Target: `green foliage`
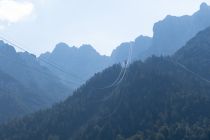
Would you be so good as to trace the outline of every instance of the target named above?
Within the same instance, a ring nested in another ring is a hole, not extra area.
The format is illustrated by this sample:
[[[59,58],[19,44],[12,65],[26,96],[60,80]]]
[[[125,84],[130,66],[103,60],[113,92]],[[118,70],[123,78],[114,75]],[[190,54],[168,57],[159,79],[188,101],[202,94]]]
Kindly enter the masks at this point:
[[[64,102],[56,105],[51,109],[39,112],[19,120],[11,122],[0,129],[0,139],[21,140],[47,140],[59,140],[57,139],[67,140],[71,139],[78,140],[108,140],[112,140],[116,139],[121,140],[127,139],[128,140],[179,140],[184,138],[187,140],[195,139],[200,140],[210,138],[210,127],[206,124],[210,124],[210,112],[207,107],[210,106],[210,85],[201,80],[173,63],[173,59],[153,57],[144,62],[136,62],[130,66],[124,81],[118,87],[109,89],[99,90],[94,87],[100,87],[108,83],[107,80],[112,81],[116,78],[120,70],[120,66],[116,65],[96,75]]]
[[[207,80],[210,80],[210,77],[206,76],[210,68],[204,61],[199,61],[199,66],[191,60],[204,60],[207,56],[200,53],[194,58],[189,56],[188,52],[192,51],[198,45],[194,45],[193,49],[188,49],[193,45],[189,45],[186,49],[186,53],[177,53],[173,58],[165,57],[152,57],[144,62],[139,61],[134,63],[130,66],[124,79],[117,87],[102,89],[98,89],[112,83],[120,73],[121,65],[115,65],[96,75],[80,88],[75,91],[73,95],[63,102],[54,106],[50,109],[33,114],[22,119],[13,121],[3,126],[0,126],[0,139],[3,140],[89,140],[177,140],[209,140],[210,138],[210,84]],[[191,71],[195,70],[195,72],[191,72],[182,66],[178,65],[176,61],[185,64]],[[209,44],[205,37],[201,44]],[[200,46],[200,52],[205,52],[207,45],[203,51]],[[210,29],[208,30],[210,34]]]
[[[59,137],[59,136],[54,135],[50,135],[48,138],[48,140],[60,140]]]
[[[144,140],[144,135],[141,131],[140,133],[138,133],[127,139],[128,140]]]

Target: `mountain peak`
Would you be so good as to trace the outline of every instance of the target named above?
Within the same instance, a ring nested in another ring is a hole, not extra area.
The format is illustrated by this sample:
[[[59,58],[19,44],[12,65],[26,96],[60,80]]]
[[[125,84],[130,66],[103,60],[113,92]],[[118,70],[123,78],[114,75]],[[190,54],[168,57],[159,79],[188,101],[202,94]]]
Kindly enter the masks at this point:
[[[53,52],[61,52],[62,53],[67,52],[72,49],[73,49],[77,48],[73,46],[74,47],[70,47],[68,44],[61,42],[62,43],[58,43],[54,49]]]
[[[65,43],[61,42],[57,44],[55,48],[56,49],[65,48],[69,48],[69,45]]]
[[[82,53],[84,53],[84,55],[88,54],[89,56],[91,54],[96,55],[100,55],[99,52],[97,52],[95,48],[91,45],[87,44],[82,44],[84,45],[80,46],[78,50]]]
[[[25,60],[23,61],[28,62],[26,63],[30,65],[33,64],[38,64],[38,62],[36,57],[37,56],[28,52],[20,52],[18,53],[22,60]]]
[[[204,2],[200,5],[200,9],[203,10],[205,10],[209,8],[208,4]]]
[[[80,49],[90,50],[94,50],[95,52],[95,50],[91,45],[87,44],[82,44],[84,45],[80,46]]]
[[[1,40],[0,41],[0,49],[1,53],[8,54],[10,54],[15,55],[16,53],[16,52],[15,48]]]

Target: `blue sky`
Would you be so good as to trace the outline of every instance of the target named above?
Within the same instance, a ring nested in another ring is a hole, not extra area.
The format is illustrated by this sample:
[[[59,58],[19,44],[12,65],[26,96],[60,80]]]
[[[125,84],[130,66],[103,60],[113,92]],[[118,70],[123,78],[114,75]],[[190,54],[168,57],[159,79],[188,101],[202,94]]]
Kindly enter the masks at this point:
[[[98,51],[102,54],[110,55],[111,51],[119,45],[120,43],[133,40],[140,35],[144,35],[153,36],[152,28],[154,23],[162,19],[168,14],[177,16],[186,15],[186,14],[190,15],[199,9],[199,5],[203,2],[210,4],[210,0],[135,0],[0,0],[0,36],[4,36],[8,39],[13,41],[22,46],[32,53],[39,54],[53,49],[58,42],[66,42],[71,46],[75,46],[77,47],[83,44],[90,44]]]

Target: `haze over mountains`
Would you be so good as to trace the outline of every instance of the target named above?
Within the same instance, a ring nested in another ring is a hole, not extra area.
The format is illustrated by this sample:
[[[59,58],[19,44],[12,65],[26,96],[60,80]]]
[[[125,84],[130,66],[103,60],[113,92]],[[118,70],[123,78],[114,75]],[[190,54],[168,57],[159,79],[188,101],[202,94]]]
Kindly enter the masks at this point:
[[[44,108],[50,107],[54,103],[58,102],[62,100],[67,96],[71,95],[72,89],[62,84],[60,80],[55,76],[47,69],[41,66],[37,60],[36,56],[33,55],[26,52],[24,53],[17,53],[13,47],[1,41],[0,44],[0,72],[2,76],[3,76],[5,80],[1,79],[1,86],[0,97],[1,103],[0,110],[1,114],[0,118],[0,122],[4,121],[10,118],[12,118],[31,112]]]
[[[7,140],[60,140],[151,140],[178,140],[182,139],[189,140],[206,140],[210,139],[210,128],[209,124],[210,112],[208,107],[210,106],[210,78],[209,73],[210,65],[206,60],[210,58],[210,27],[199,33],[182,48],[171,57],[151,57],[144,62],[140,61],[133,62],[127,70],[127,73],[125,78],[119,86],[100,90],[96,88],[103,86],[115,80],[121,69],[121,65],[115,65],[94,76],[84,85],[74,92],[74,94],[66,100],[50,109],[36,113],[23,119],[14,121],[0,127],[0,139]],[[199,60],[199,70],[196,60]]]
[[[140,36],[136,38],[134,42],[129,42],[123,43],[118,47],[114,50],[113,51],[111,56],[112,62],[116,63],[126,61],[124,60],[128,60],[127,59],[129,52],[130,47],[132,47],[132,61],[140,59],[142,55],[146,54],[145,53],[152,44],[152,38],[145,36]]]
[[[154,24],[153,31],[153,37],[152,37],[149,42],[149,39],[145,40],[145,38],[139,38],[139,39],[142,43],[135,46],[137,47],[139,51],[134,51],[136,54],[134,58],[136,59],[136,55],[138,59],[144,59],[152,55],[171,55],[177,51],[180,48],[185,45],[187,41],[193,37],[200,31],[210,26],[210,7],[206,3],[202,3],[200,6],[200,10],[190,16],[187,15],[179,17],[173,16],[168,15],[166,18]],[[128,54],[129,47],[129,43],[127,43],[127,47],[126,46],[124,42],[123,44],[118,47],[115,51],[114,54],[116,58],[117,55],[120,59],[117,61],[121,61],[126,59]],[[124,57],[121,55],[124,54]]]
[[[48,53],[42,54],[39,58],[43,58],[55,63],[55,64],[59,66],[65,71],[70,74],[63,73],[53,68],[48,64],[44,63],[42,64],[52,71],[56,75],[65,81],[70,78],[76,83],[70,85],[74,88],[83,83],[96,73],[113,64],[117,63],[121,63],[128,59],[130,47],[132,47],[132,61],[141,59],[143,60],[153,55],[158,55],[156,56],[165,55],[171,55],[177,51],[180,48],[185,45],[187,41],[193,37],[200,31],[210,26],[210,7],[205,3],[201,3],[199,11],[190,16],[185,15],[180,17],[172,16],[168,16],[164,19],[154,24],[153,30],[154,32],[153,38],[141,35],[133,41],[123,43],[114,50],[113,51],[110,57],[106,56],[102,56],[94,49],[89,45],[84,45],[78,49],[75,47],[71,47],[64,43],[61,43],[56,46],[52,53]]]
[[[68,84],[68,85],[68,86],[72,86],[72,88],[78,87],[97,72],[101,71],[102,70],[110,65],[110,62],[109,57],[105,56],[101,56],[91,45],[84,45],[79,48],[73,47],[71,47],[64,43],[58,43],[52,53],[47,53],[43,54],[39,57],[39,61],[40,60],[44,59],[49,61],[52,62],[59,67],[65,71],[63,72],[62,72],[54,68],[50,65],[45,63],[43,63],[40,61],[42,65],[46,67],[59,77],[64,80],[64,83]],[[69,85],[70,84],[65,82],[65,80],[67,80],[69,79],[74,83],[71,85]]]
[[[172,16],[168,16],[163,20],[155,24],[153,29],[154,31],[153,42],[151,47],[148,51],[153,54],[158,55],[170,55],[174,53],[180,48],[185,45],[187,41],[193,37],[200,31],[210,26],[210,8],[206,3],[202,3],[199,11],[195,13],[191,16],[184,16],[180,17]]]
[[[71,139],[76,140],[108,140],[106,139],[115,140],[133,140],[137,139],[158,140],[162,139],[177,140],[183,139],[190,140],[195,139],[197,140],[210,139],[210,127],[204,124],[209,124],[210,113],[208,107],[210,104],[210,80],[210,27],[210,7],[204,3],[200,5],[200,10],[191,16],[184,16],[180,17],[168,16],[163,20],[158,22],[154,25],[154,37],[140,36],[133,41],[123,43],[113,51],[111,56],[102,56],[90,45],[84,45],[79,48],[71,47],[64,43],[57,44],[54,50],[43,54],[38,58],[34,55],[27,52],[16,52],[14,48],[4,42],[0,41],[0,123],[13,119],[38,110],[47,108],[56,103],[51,109],[41,111],[10,123],[0,126],[0,139],[5,140],[67,140]],[[105,87],[117,79],[120,72],[125,72],[125,76],[116,87],[105,88],[100,89],[100,87]],[[132,49],[132,61],[137,61],[127,69],[119,64],[128,60],[130,46]],[[58,103],[66,98],[69,97],[64,102]],[[161,56],[161,57],[151,57],[152,55]],[[170,57],[164,57],[162,56],[170,55]],[[76,90],[71,97],[73,90]]]

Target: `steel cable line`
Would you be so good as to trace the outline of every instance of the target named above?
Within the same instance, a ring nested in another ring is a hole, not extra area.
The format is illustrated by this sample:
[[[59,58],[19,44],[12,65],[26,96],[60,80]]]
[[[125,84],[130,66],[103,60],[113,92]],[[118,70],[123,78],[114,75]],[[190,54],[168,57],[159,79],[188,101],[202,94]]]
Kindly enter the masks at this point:
[[[188,68],[184,65],[179,62],[175,61],[172,60],[172,62],[180,67],[189,73],[197,77],[203,81],[208,83],[209,84],[210,84],[210,80],[207,79],[194,72]],[[121,97],[121,98],[118,105],[110,114],[105,117],[102,118],[102,120],[105,120],[112,117],[117,111],[119,108],[122,102],[123,97]],[[108,122],[107,121],[104,125],[103,123],[101,130],[103,130]],[[98,138],[102,132],[103,131],[100,131],[97,136]]]
[[[129,52],[129,54],[127,60],[128,64],[127,62],[125,65],[124,71],[121,71],[121,74],[120,74],[119,75],[118,77],[120,77],[114,81],[118,81],[114,83],[116,84],[111,85],[113,86],[108,87],[108,86],[104,88],[93,88],[96,90],[102,90],[113,87],[115,88],[112,90],[115,90],[120,84],[123,80],[127,72],[127,70],[126,70],[129,64],[130,62],[131,64],[132,59],[131,61],[132,56],[131,58],[132,54],[132,46],[130,43],[129,49],[130,47]],[[96,101],[93,102],[95,103],[108,100],[110,98],[115,94],[113,93],[112,92],[109,96],[104,99]],[[121,75],[123,75],[121,76],[120,76]]]
[[[129,57],[128,58],[127,67],[129,66],[132,60],[132,46],[130,43]],[[118,109],[120,106],[122,102],[123,98],[121,98],[119,102],[119,104],[113,111],[113,112],[108,115],[107,118],[111,117]],[[128,68],[126,68],[124,73],[122,77],[118,83],[116,84],[116,88],[119,86],[124,79],[126,75],[127,71],[127,69]],[[111,96],[113,96],[112,94]]]
[[[45,63],[46,64],[47,64],[53,68],[56,69],[61,72],[70,77],[74,77],[75,78],[79,81],[78,84],[84,83],[82,82],[86,81],[82,79],[77,76],[72,74],[73,73],[69,73],[65,71],[56,64],[49,61],[45,59],[41,58],[39,58],[39,60]],[[14,47],[19,49],[25,52],[29,52],[27,50],[22,47],[21,47],[17,45],[11,41],[8,40],[1,36],[0,37],[1,39]],[[62,80],[64,80],[63,78]],[[81,83],[79,83],[80,81]]]
[[[125,76],[126,76],[128,66],[129,66],[132,61],[132,50],[133,52],[132,48],[132,44],[130,42],[130,48],[128,62],[126,63],[127,65],[125,71],[122,77],[118,82],[118,83],[115,84],[118,85],[123,81]]]
[[[109,85],[105,87],[100,88],[96,88],[96,89],[100,89],[101,90],[111,88],[116,86],[119,85],[124,78],[125,74],[126,76],[126,70],[127,72],[126,68],[127,69],[131,61],[132,51],[132,47],[131,43],[132,45],[132,41],[129,45],[129,52],[127,60],[126,59],[124,68],[121,68],[121,70],[118,76],[115,80],[114,82],[113,82]]]
[[[45,63],[58,70],[64,73],[65,74],[70,75],[76,78],[80,78],[77,76],[72,74],[65,71],[61,68],[59,68],[61,67],[53,62],[50,62],[49,60],[41,58],[39,58],[39,60]],[[19,49],[25,52],[29,52],[27,50],[22,47],[19,46],[21,45],[17,45],[17,44],[14,40],[12,41],[9,40],[4,38],[5,37],[0,36],[0,38],[8,43],[14,47]],[[13,43],[14,42],[16,43]]]
[[[124,79],[125,76],[127,72],[127,69],[132,60],[132,47],[133,47],[131,43],[133,42],[131,42],[129,46],[129,53],[126,64],[125,65],[124,71],[121,70],[121,71],[118,77],[120,77],[115,80],[116,81],[118,82],[114,82],[109,86],[102,88],[94,88],[92,89],[99,90],[103,90],[109,88],[114,87],[114,88],[111,94],[107,97],[100,100],[98,100],[91,103],[97,103],[106,101],[112,97],[113,95],[114,97],[115,92],[113,92],[116,88],[117,90],[117,88]],[[120,106],[122,102],[122,98],[121,97],[119,103],[116,107],[112,112],[103,118],[104,119],[106,119],[113,115],[118,109]],[[87,98],[84,99],[87,100]],[[122,74],[122,78],[121,76]],[[117,84],[114,84],[115,83]]]
[[[188,68],[184,65],[177,61],[171,61],[173,62],[182,68],[186,71],[197,77],[202,80],[210,84],[210,80],[207,79],[194,72]]]
[[[30,66],[25,63],[21,62],[16,59],[12,59],[12,58],[7,56],[1,52],[0,51],[0,56],[5,58],[11,61],[11,62],[15,62],[15,63],[23,66],[27,66],[25,68],[31,71],[35,71],[40,73],[44,75],[45,77],[49,79],[50,80],[48,81],[53,80],[49,78],[52,77],[52,75],[50,75],[50,74],[46,72],[40,71],[41,70],[36,67]],[[64,81],[70,84],[74,84],[76,85],[79,84],[72,81],[66,80]]]
[[[132,46],[133,48],[132,43],[131,41],[130,46],[129,53],[126,65],[125,66],[125,70],[122,77],[121,78],[115,85],[115,89],[119,86],[124,79],[127,72],[127,69],[130,64],[132,60]],[[117,111],[120,107],[120,106],[122,103],[124,97],[123,94],[120,98],[119,103],[115,108],[114,110],[113,108],[113,111],[101,119],[104,120],[105,120],[113,116]],[[102,126],[101,130],[102,130],[106,127],[104,126],[108,123],[106,123]],[[115,94],[111,94],[106,100],[113,96]],[[97,137],[100,136],[100,135],[102,131],[100,131],[97,136]],[[113,93],[115,93],[114,91]]]
[[[121,70],[118,76],[113,83],[105,87],[99,88],[96,89],[102,89],[100,90],[111,88],[114,86],[115,86],[116,83],[120,80],[122,75],[124,74],[125,68],[121,68]]]

